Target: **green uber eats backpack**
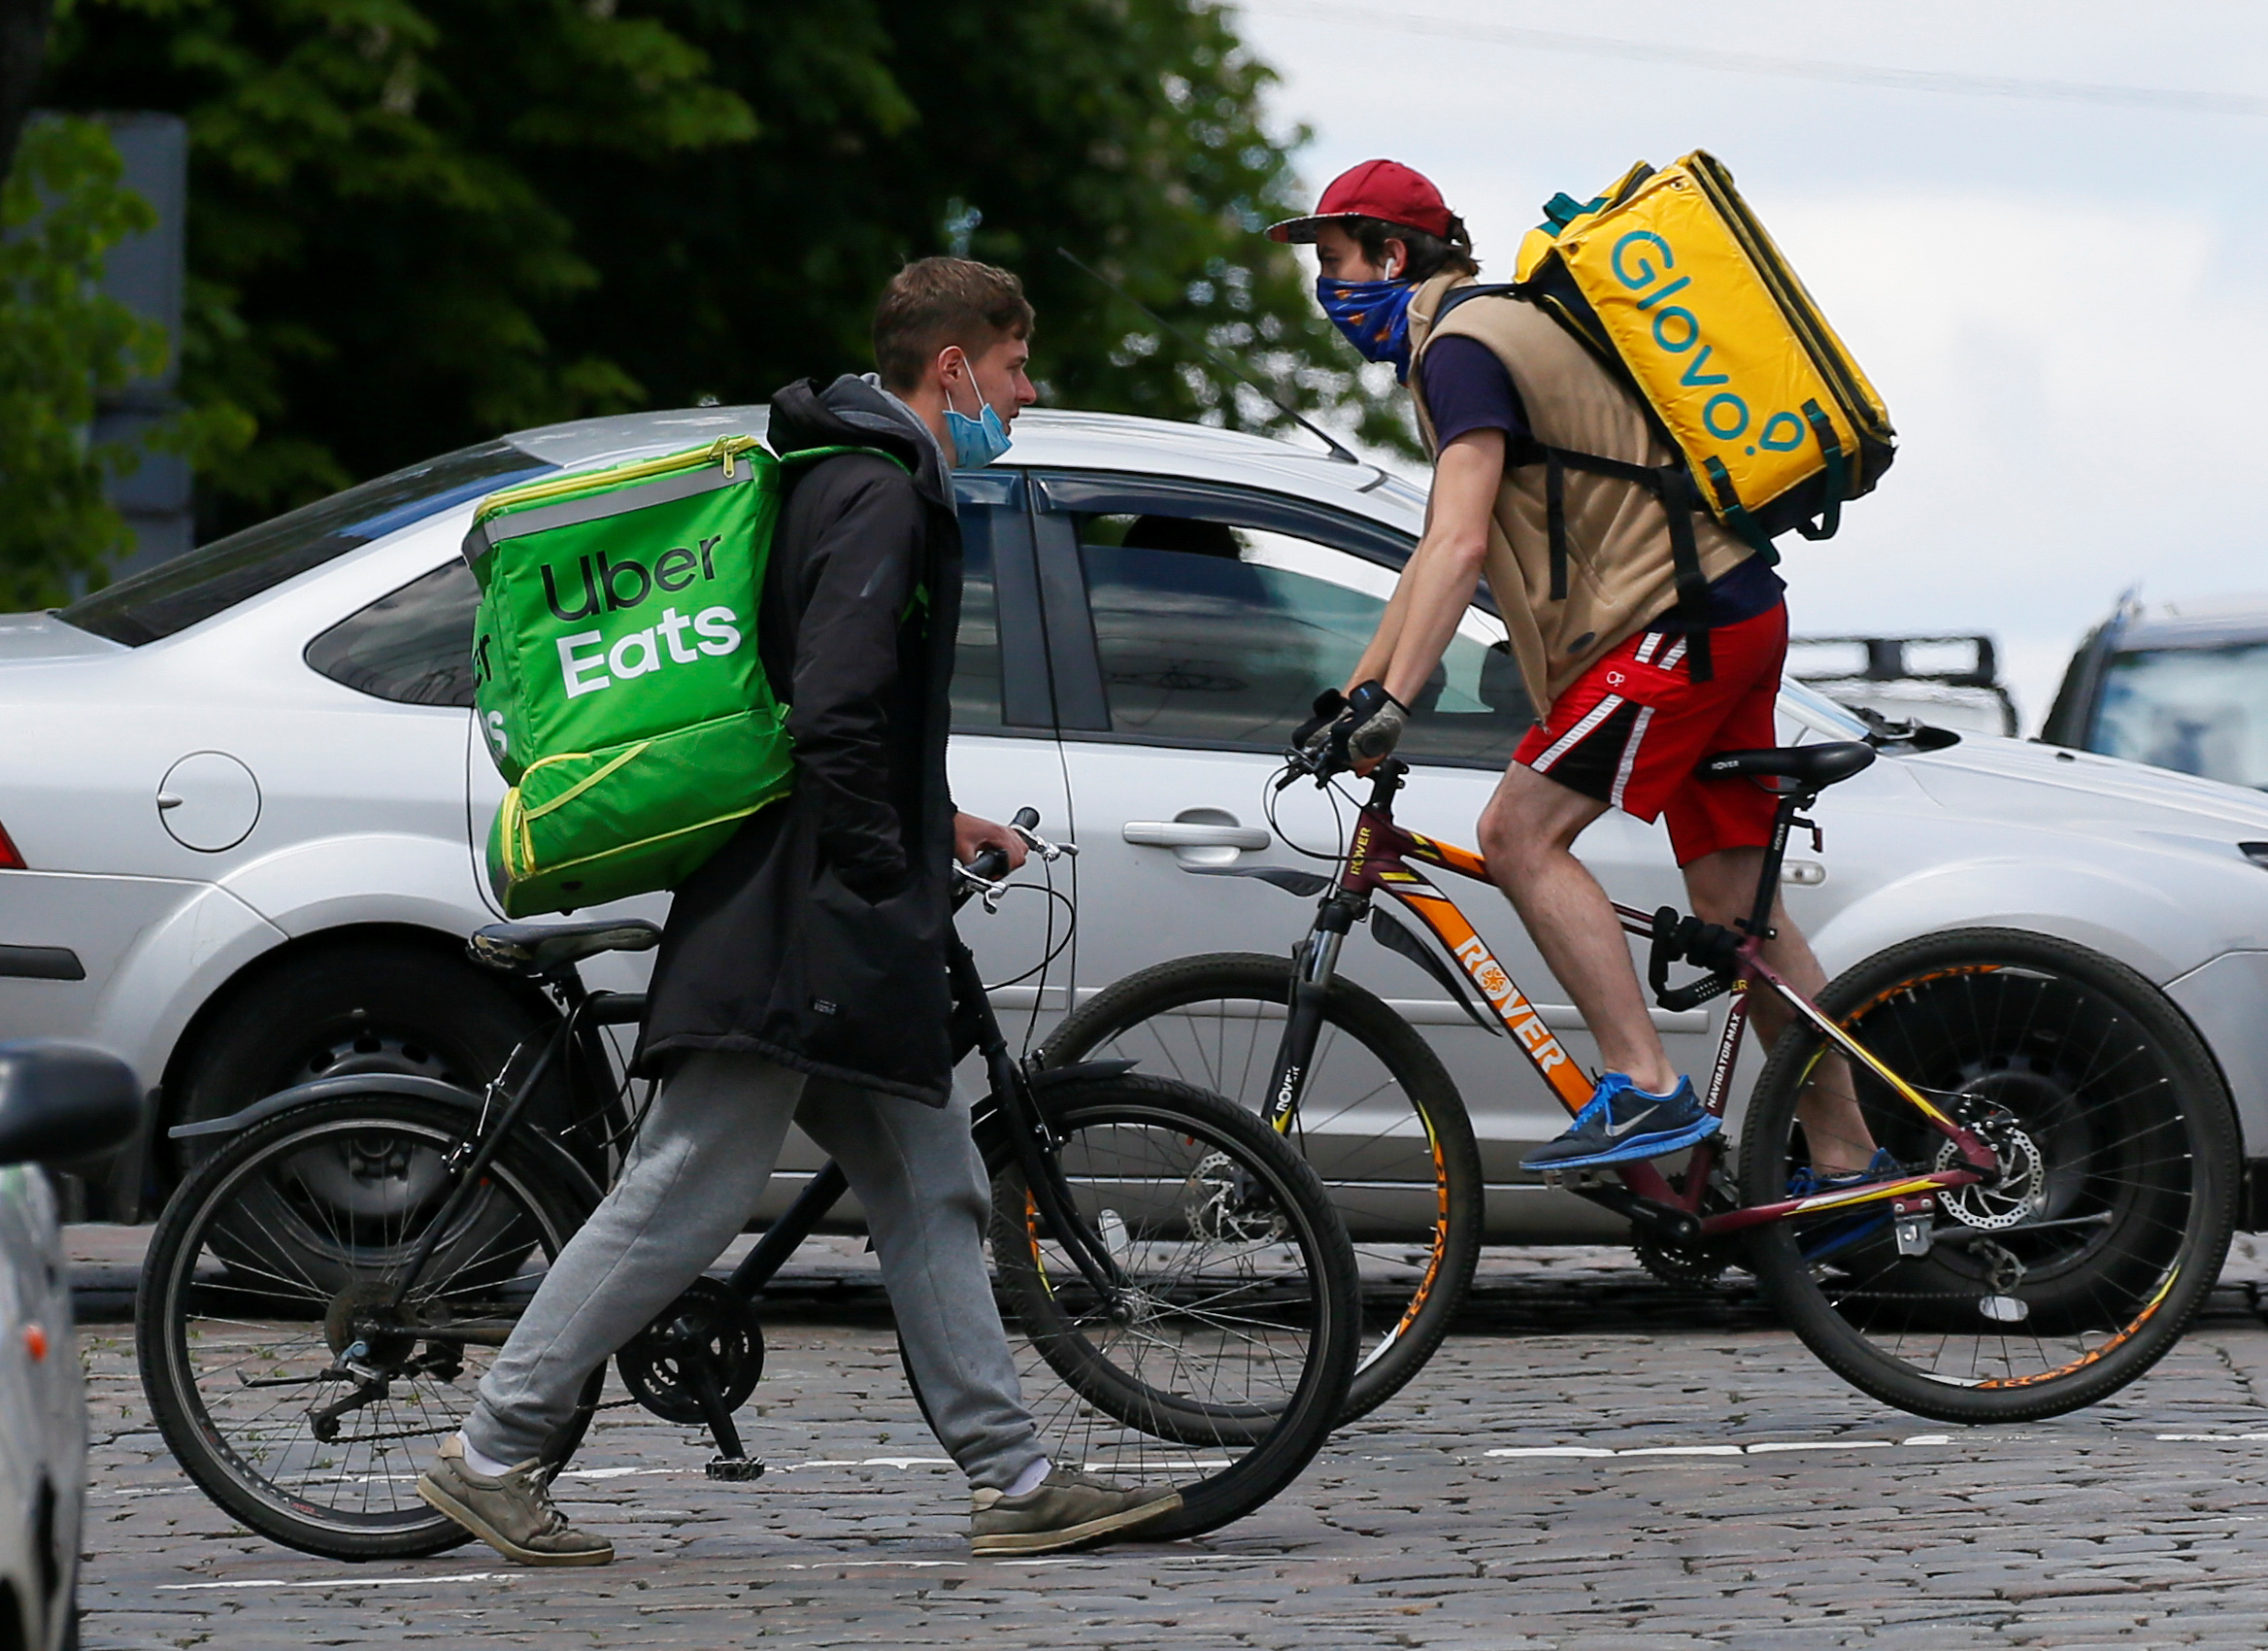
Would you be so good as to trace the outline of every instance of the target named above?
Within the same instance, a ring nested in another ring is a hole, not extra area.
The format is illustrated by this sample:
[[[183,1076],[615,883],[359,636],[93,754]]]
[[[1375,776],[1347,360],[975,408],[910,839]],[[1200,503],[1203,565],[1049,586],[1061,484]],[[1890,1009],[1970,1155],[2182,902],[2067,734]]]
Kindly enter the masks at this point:
[[[524,485],[487,496],[478,507],[463,552],[482,592],[473,635],[476,713],[508,791],[488,840],[488,875],[509,917],[563,912],[679,885],[722,845],[744,819],[787,793],[793,775],[785,708],[775,699],[758,657],[756,617],[787,466],[859,449],[817,448],[783,461],[745,434],[670,455]]]

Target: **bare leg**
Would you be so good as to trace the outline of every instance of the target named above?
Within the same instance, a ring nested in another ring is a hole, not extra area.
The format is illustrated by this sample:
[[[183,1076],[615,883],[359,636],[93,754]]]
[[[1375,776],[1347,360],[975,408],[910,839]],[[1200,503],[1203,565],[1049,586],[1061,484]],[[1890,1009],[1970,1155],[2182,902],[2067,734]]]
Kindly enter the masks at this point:
[[[1493,878],[1517,910],[1548,965],[1582,1014],[1606,1068],[1625,1073],[1643,1091],[1667,1095],[1679,1081],[1651,1018],[1620,925],[1603,889],[1572,852],[1573,841],[1607,806],[1515,762],[1510,768],[1480,821],[1480,843]]]
[[[1813,1169],[1826,1175],[1863,1170],[1877,1147],[1860,1110],[1846,1059],[1832,1050],[1822,1057],[1796,1108],[1811,1153]],[[1765,852],[1761,848],[1736,848],[1705,855],[1683,868],[1694,913],[1703,920],[1728,927],[1751,912]],[[1775,934],[1761,947],[1764,960],[1802,994],[1815,999],[1827,981],[1805,936],[1787,916],[1776,890],[1771,925]],[[1794,1019],[1794,1013],[1777,994],[1762,991],[1750,995],[1752,1026],[1767,1050]]]

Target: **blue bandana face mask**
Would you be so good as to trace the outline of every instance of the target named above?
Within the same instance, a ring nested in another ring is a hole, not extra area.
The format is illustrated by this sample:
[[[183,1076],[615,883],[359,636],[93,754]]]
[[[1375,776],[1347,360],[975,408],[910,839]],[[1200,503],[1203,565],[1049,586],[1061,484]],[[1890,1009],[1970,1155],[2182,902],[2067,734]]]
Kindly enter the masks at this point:
[[[969,417],[952,409],[949,389],[946,420],[952,442],[955,468],[980,468],[990,464],[1006,454],[1012,445],[1011,438],[997,412],[984,400],[981,390],[976,390],[981,409],[981,417]],[[975,389],[973,371],[970,376],[971,387]]]
[[[1410,361],[1408,308],[1417,287],[1405,279],[1351,282],[1318,276],[1316,293],[1326,316],[1367,360],[1392,362],[1398,380],[1406,382]]]

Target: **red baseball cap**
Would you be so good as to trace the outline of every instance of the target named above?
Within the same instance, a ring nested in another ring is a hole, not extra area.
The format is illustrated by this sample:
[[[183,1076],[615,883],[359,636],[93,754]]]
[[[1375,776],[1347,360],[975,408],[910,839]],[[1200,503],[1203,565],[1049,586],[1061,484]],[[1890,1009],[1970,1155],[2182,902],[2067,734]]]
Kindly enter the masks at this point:
[[[1313,244],[1320,224],[1351,218],[1371,218],[1417,229],[1445,239],[1450,236],[1453,218],[1438,188],[1420,173],[1392,160],[1373,159],[1358,164],[1339,176],[1326,187],[1314,215],[1287,219],[1268,227],[1267,236],[1280,243]]]

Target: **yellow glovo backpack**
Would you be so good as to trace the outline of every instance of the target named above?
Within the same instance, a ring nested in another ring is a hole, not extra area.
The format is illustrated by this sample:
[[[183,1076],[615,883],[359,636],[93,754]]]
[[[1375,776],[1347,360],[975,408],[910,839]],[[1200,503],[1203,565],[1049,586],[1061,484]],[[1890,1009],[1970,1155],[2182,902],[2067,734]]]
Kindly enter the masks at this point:
[[[1892,460],[1894,433],[1882,401],[1718,161],[1698,151],[1660,172],[1641,161],[1605,193],[1587,203],[1557,195],[1519,248],[1513,286],[1460,288],[1451,298],[1508,291],[1550,313],[1638,394],[1683,460],[1701,507],[1771,562],[1779,559],[1770,540],[1790,527],[1816,541],[1837,531],[1842,504],[1869,492]],[[1546,451],[1552,464],[1618,474],[1632,469],[1580,454]],[[1679,512],[1671,510],[1673,536],[1689,540]],[[1563,528],[1554,521],[1554,563],[1562,559]]]

